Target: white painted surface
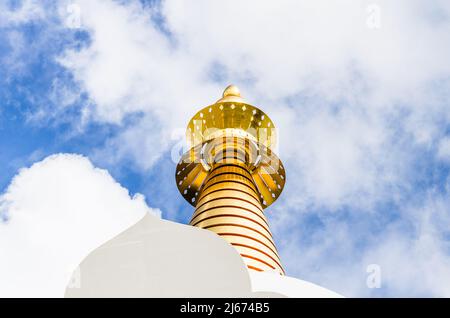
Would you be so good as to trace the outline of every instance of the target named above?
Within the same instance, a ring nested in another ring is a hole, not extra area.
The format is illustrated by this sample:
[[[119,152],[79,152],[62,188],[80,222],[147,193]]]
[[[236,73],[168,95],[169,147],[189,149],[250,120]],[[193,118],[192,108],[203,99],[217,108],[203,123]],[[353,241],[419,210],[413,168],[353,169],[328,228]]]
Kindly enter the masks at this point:
[[[213,232],[194,227],[159,219],[147,213],[144,218],[119,235],[92,251],[81,263],[66,291],[65,297],[238,297],[339,297],[339,295],[316,285],[296,279],[271,273],[250,273],[236,250],[228,243]]]
[[[250,293],[250,280],[244,263],[233,247],[224,240],[212,232],[193,227],[159,219],[147,214],[144,218],[124,232],[93,251],[88,256],[80,265],[78,273],[79,284],[73,284],[66,289],[65,297],[248,297]]]
[[[280,294],[294,298],[342,298],[343,296],[320,286],[298,279],[286,276],[281,276],[275,273],[263,272],[256,272],[253,271],[249,272],[251,280],[252,290],[254,292],[271,292]]]

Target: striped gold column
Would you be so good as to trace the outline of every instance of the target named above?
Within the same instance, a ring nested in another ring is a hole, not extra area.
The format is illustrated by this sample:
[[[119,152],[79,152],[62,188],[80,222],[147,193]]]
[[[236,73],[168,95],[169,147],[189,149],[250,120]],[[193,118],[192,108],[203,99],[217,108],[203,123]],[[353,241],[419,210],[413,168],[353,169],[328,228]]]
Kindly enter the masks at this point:
[[[224,91],[222,97],[215,103],[201,109],[189,121],[186,133],[189,149],[182,156],[176,168],[175,180],[180,193],[195,209],[190,225],[213,231],[231,244],[238,252],[249,269],[256,271],[274,271],[284,276],[284,271],[267,220],[263,211],[278,199],[284,187],[286,175],[284,167],[274,151],[277,133],[274,124],[267,114],[244,100],[236,86],[230,85]]]
[[[246,165],[235,156],[234,160],[225,160],[214,165],[203,185],[197,201],[195,212],[190,222],[191,225],[210,230],[216,233],[233,245],[242,257],[248,268],[259,271],[275,271],[284,274],[278,253],[273,240],[272,235],[259,198],[258,190]]]

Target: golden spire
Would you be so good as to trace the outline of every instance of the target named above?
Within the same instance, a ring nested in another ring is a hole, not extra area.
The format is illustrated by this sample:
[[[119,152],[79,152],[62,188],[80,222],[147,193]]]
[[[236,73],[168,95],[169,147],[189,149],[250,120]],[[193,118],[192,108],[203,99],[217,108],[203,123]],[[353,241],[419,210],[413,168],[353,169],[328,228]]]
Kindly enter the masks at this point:
[[[195,207],[195,212],[189,224],[213,231],[234,246],[249,269],[260,271],[274,271],[284,274],[279,255],[272,237],[268,222],[263,210],[275,201],[280,195],[285,183],[285,173],[282,163],[272,150],[276,140],[276,132],[273,123],[267,115],[258,108],[247,103],[242,99],[239,89],[232,84],[223,91],[223,97],[214,104],[206,107],[193,116],[188,125],[186,136],[192,148],[183,155],[176,169],[176,180],[179,191],[188,202]]]

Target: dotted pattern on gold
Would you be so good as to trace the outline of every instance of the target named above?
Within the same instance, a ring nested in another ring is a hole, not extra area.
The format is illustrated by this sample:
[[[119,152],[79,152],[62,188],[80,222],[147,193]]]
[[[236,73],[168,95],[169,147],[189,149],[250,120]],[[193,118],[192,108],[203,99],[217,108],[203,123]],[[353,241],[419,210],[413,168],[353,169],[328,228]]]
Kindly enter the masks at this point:
[[[184,154],[177,166],[176,173],[176,180],[177,186],[181,194],[191,205],[195,207],[197,203],[197,198],[202,186],[205,182],[208,172],[204,165],[211,167],[217,160],[221,160],[231,154],[236,156],[241,160],[247,160],[248,169],[258,190],[262,206],[266,208],[272,204],[280,196],[285,184],[285,170],[283,164],[272,150],[261,145],[257,148],[252,147],[253,143],[241,137],[221,137],[205,143],[197,145]],[[225,149],[224,153],[217,155],[216,153],[216,149]],[[231,146],[235,151],[228,151]],[[256,160],[259,166],[255,167]],[[259,160],[256,158],[260,156]]]

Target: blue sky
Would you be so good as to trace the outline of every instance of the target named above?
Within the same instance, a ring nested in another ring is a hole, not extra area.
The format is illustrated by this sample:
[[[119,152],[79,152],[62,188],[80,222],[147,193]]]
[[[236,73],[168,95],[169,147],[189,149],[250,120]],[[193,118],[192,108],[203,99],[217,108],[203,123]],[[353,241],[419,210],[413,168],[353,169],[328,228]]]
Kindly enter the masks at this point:
[[[341,5],[306,1],[288,2],[281,9],[271,1],[262,2],[256,10],[251,0],[241,5],[238,12],[232,8],[237,5],[211,1],[188,6],[179,1],[24,1],[5,1],[0,7],[0,145],[0,193],[7,193],[9,184],[19,170],[56,153],[73,153],[85,155],[95,166],[107,170],[130,194],[143,193],[149,207],[161,209],[163,218],[185,223],[190,219],[192,208],[178,193],[174,180],[175,163],[172,158],[173,148],[179,145],[187,122],[195,111],[217,100],[225,86],[235,82],[249,102],[259,106],[271,116],[280,133],[279,155],[287,170],[287,183],[283,196],[267,211],[283,262],[289,275],[312,281],[346,295],[367,296],[449,296],[450,265],[450,202],[448,198],[450,157],[450,61],[450,6],[444,1],[399,1],[394,4],[387,1],[343,1]],[[366,285],[368,264],[380,264],[382,271],[382,288],[369,289]],[[374,2],[379,11],[370,9]]]

